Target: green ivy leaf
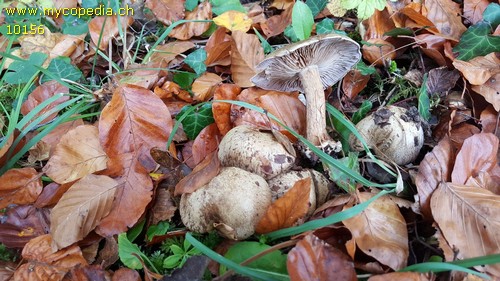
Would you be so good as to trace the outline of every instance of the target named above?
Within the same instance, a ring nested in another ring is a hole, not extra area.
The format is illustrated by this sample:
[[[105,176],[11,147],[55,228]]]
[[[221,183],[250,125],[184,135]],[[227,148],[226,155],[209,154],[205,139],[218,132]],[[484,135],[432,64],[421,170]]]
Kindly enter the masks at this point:
[[[41,67],[48,55],[38,52],[36,52],[31,54],[28,60],[16,60],[11,63],[4,77],[6,82],[10,84],[20,84],[27,83],[38,71],[37,67]]]
[[[88,22],[83,17],[79,17],[70,15],[66,16],[63,16],[64,20],[64,24],[63,22],[62,27],[63,34],[73,35],[77,35],[84,34],[88,33]]]
[[[332,32],[334,28],[334,22],[330,18],[326,18],[316,24],[316,33],[319,34],[328,34]]]
[[[198,4],[198,0],[186,0],[185,5],[184,5],[186,10],[188,11],[192,11],[196,8]]]
[[[175,74],[174,73],[173,82],[174,82],[178,84],[182,89],[187,90],[191,90],[191,87],[194,81],[198,76],[197,74],[188,72],[179,72]]]
[[[314,18],[310,8],[304,3],[298,0],[294,5],[292,12],[292,26],[295,33],[299,40],[304,40],[310,37],[314,23]]]
[[[257,254],[270,248],[270,246],[259,242],[251,241],[246,241],[244,242],[239,242],[230,247],[224,256],[228,259],[237,263],[240,263],[253,256]],[[277,250],[267,254],[264,256],[250,263],[245,266],[252,268],[268,271],[287,274],[286,263],[286,255],[281,254],[281,252]],[[222,274],[228,270],[222,263],[219,270],[220,274]]]
[[[355,124],[357,124],[360,120],[364,118],[368,112],[372,109],[372,102],[369,100],[365,100],[361,105],[359,109],[353,114],[352,121]]]
[[[118,235],[118,253],[120,259],[124,265],[131,269],[142,269],[143,267],[141,262],[135,255],[143,257],[144,255],[136,244],[131,243],[128,239],[126,233],[123,233]]]
[[[54,75],[54,76],[72,81],[76,81],[80,80],[83,76],[82,72],[77,68],[71,64],[70,58],[61,56],[53,59],[48,66],[47,71]],[[48,75],[44,75],[41,81],[43,83],[54,79]]]
[[[246,13],[245,9],[239,0],[211,0],[212,6],[212,12],[217,15],[219,15],[227,11],[232,10],[238,11],[241,12]]]
[[[168,231],[170,227],[170,225],[169,223],[165,221],[162,221],[157,224],[158,225],[153,225],[149,227],[146,233],[147,240],[150,241],[156,236],[158,236],[165,235]]]
[[[183,126],[184,131],[189,139],[194,140],[202,129],[208,125],[214,122],[211,104],[210,103],[206,103],[196,109],[184,118],[181,122]],[[180,118],[185,112],[193,107],[192,105],[188,105],[183,107],[176,117],[176,118]]]
[[[421,86],[418,97],[418,110],[420,115],[423,119],[427,121],[429,120],[431,116],[430,111],[430,103],[429,96],[428,96],[426,84],[427,80],[427,73],[426,73],[423,78],[422,86]]]
[[[483,14],[483,20],[489,22],[491,25],[493,30],[497,28],[497,27],[500,23],[500,5],[497,3],[490,3],[484,11]]]
[[[206,68],[205,61],[207,57],[207,52],[203,49],[197,49],[197,50],[191,53],[185,58],[184,62],[187,64],[199,75],[203,74],[206,70]]]
[[[495,36],[491,35],[491,26],[487,21],[482,21],[472,26],[466,31],[462,35],[458,44],[453,48],[453,52],[459,52],[457,59],[467,61],[475,57],[480,56],[486,55],[492,52],[500,52],[500,36]]]
[[[306,3],[310,9],[314,17],[319,14],[322,10],[324,10],[328,2],[328,0],[307,0]]]

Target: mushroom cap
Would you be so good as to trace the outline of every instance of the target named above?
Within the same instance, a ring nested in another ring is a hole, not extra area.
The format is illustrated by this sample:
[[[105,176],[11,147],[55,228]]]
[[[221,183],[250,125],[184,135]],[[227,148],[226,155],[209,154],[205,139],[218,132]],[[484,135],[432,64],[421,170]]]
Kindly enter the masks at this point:
[[[299,75],[302,69],[315,64],[318,68],[324,89],[334,84],[347,74],[347,72],[361,59],[360,46],[356,42],[348,37],[337,34],[323,34],[311,37],[309,39],[288,45],[270,54],[261,62],[255,67],[259,73],[253,77],[251,81],[257,86],[264,89],[290,92],[291,91],[304,91]]]
[[[403,165],[412,162],[418,155],[424,143],[424,133],[418,111],[414,108],[408,110],[404,108],[396,106],[389,106],[379,109],[375,112],[367,116],[356,124],[356,128],[365,139],[368,146],[374,149],[375,154],[385,160],[391,161],[399,165]],[[364,150],[362,144],[355,136],[351,135],[349,140],[351,148],[358,151]]]
[[[219,145],[218,157],[222,166],[229,167],[238,167],[261,176],[267,180],[281,173],[290,169],[293,165],[295,161],[294,155],[290,154],[282,144],[277,141],[271,133],[266,133],[245,125],[241,125],[233,128],[223,138]]]
[[[189,194],[186,193],[182,195],[179,209],[182,221],[187,228],[193,231],[201,233],[209,232],[215,228],[225,237],[238,240],[247,238],[254,233],[255,227],[259,221],[264,215],[268,207],[271,203],[271,192],[266,181],[261,177],[257,175],[235,167],[224,167],[219,174],[215,177],[206,185]]]

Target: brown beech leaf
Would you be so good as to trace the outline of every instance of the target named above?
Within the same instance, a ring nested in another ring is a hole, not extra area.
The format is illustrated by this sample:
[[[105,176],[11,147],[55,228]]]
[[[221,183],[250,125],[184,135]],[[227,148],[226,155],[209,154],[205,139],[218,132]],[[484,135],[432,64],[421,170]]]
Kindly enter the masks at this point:
[[[205,62],[207,66],[221,65],[226,66],[231,64],[230,49],[231,51],[231,37],[226,33],[226,29],[220,26],[210,37],[207,42],[205,49],[207,53],[207,58]]]
[[[350,70],[346,75],[343,80],[342,85],[342,89],[344,93],[348,98],[352,100],[356,98],[359,93],[365,88],[368,83],[370,79],[370,75],[362,75],[360,70]]]
[[[7,211],[3,214],[2,221],[2,225],[0,228],[0,242],[11,248],[23,248],[28,241],[35,237],[48,233],[50,222],[49,220],[50,210],[45,208],[36,208],[32,205],[20,205],[11,208],[7,208]]]
[[[222,82],[222,78],[218,75],[209,72],[205,72],[193,82],[192,87],[192,91],[194,95],[193,98],[196,101],[206,101],[212,97],[215,86]]]
[[[207,156],[204,160],[197,165],[190,174],[180,180],[175,187],[174,195],[180,195],[186,193],[191,193],[195,191],[199,188],[208,183],[219,173],[220,169],[220,164],[219,159],[217,155],[217,150],[211,154]]]
[[[374,38],[366,41],[374,45],[363,45],[362,50],[363,57],[371,63],[376,65],[383,66],[386,61],[392,60],[396,57],[396,53],[394,45],[382,39],[378,38]]]
[[[51,179],[60,184],[68,183],[79,179],[94,172],[106,169],[108,159],[99,142],[99,133],[97,127],[90,125],[83,125],[69,131],[64,135],[61,138],[55,149],[54,153],[45,166],[43,170]]]
[[[360,214],[350,219],[343,221],[344,225],[350,230],[357,245],[365,254],[373,257],[381,263],[386,265],[395,270],[399,270],[406,266],[409,253],[406,223],[397,205],[390,197],[386,195],[378,199],[372,203]],[[361,203],[367,201],[376,194],[365,192],[357,194],[358,202],[352,201],[343,208],[345,210],[353,206],[354,203]]]
[[[176,27],[170,32],[169,37],[175,38],[181,40],[187,40],[194,36],[199,36],[208,30],[210,26],[210,22],[189,22],[180,25]],[[206,1],[201,3],[192,11],[186,13],[185,20],[208,20],[212,19],[212,13],[210,1]]]
[[[432,194],[441,182],[445,182],[450,181],[453,164],[455,160],[455,150],[448,137],[444,137],[432,151],[426,154],[419,166],[418,174],[415,179],[421,210],[424,216],[431,219],[430,199]]]
[[[40,176],[41,176],[34,168],[21,168],[19,169],[10,169],[0,177],[0,210],[11,204],[15,204],[19,205],[30,204],[36,201],[37,198],[42,191],[42,184]]]
[[[429,19],[420,13],[421,5],[416,3],[411,3],[399,11],[405,15],[416,23],[419,28],[426,27],[426,29],[435,34],[435,33],[439,33],[439,31]]]
[[[233,127],[231,120],[231,104],[227,103],[219,102],[214,102],[217,100],[235,100],[237,96],[241,91],[240,87],[234,84],[223,84],[216,87],[214,94],[214,101],[212,107],[213,115],[215,122],[221,134],[224,135]]]
[[[154,225],[158,224],[161,221],[169,221],[174,215],[177,208],[170,193],[167,189],[162,188],[157,190],[155,198],[155,202],[149,213],[151,217],[151,224]]]
[[[494,109],[492,105],[490,105],[482,111],[480,117],[482,128],[482,132],[485,133],[495,133],[496,131],[496,136],[500,138],[500,129],[498,128],[500,125],[498,122],[498,115],[499,113]]]
[[[500,73],[497,73],[497,74],[491,77],[482,85],[476,85],[472,86],[472,90],[483,96],[489,103],[493,105],[493,106],[497,112],[500,111],[500,95],[497,93],[500,93],[500,83],[497,82],[500,81]]]
[[[59,142],[61,140],[61,136],[65,134],[67,132],[79,126],[84,125],[84,123],[82,119],[78,119],[70,122],[65,122],[63,123],[58,125],[54,130],[50,131],[47,135],[42,138],[42,141],[49,145],[50,145],[50,155],[53,155],[56,146]]]
[[[250,80],[256,73],[255,66],[264,59],[264,51],[257,36],[253,34],[249,34],[239,31],[232,32],[231,51],[231,69],[233,81],[240,87],[249,87],[254,85]]]
[[[500,59],[496,57],[495,53],[493,52],[485,56],[476,57],[468,61],[454,60],[453,64],[464,76],[472,85],[481,85],[485,83],[493,76],[500,73]]]
[[[184,15],[185,10],[184,6],[185,4],[185,0],[146,0],[146,7],[150,9],[155,15],[157,19],[166,25],[170,25],[174,22],[178,21],[184,18],[185,14]]]
[[[341,251],[333,247],[312,234],[308,234],[300,241],[296,245],[289,253],[287,257],[287,268],[291,281],[314,280],[320,281],[335,280],[356,281],[357,279],[355,268],[353,263],[349,257]]]
[[[439,94],[441,96],[445,96],[455,85],[460,76],[459,72],[455,69],[450,71],[445,67],[441,67],[432,69],[428,73],[428,79],[426,83],[427,88],[429,93],[435,94]]]
[[[63,96],[63,94],[68,94],[69,90],[67,87],[63,86],[56,81],[49,81],[37,87],[28,97],[23,103],[21,109],[21,114],[26,115],[30,112],[37,106],[46,100],[56,95],[60,95],[60,98],[51,103],[47,106],[41,111],[32,118],[32,120],[42,115],[51,110],[58,105],[68,100],[70,98],[67,96]],[[51,121],[57,114],[57,112],[54,112],[41,121],[41,123],[45,123]]]
[[[127,268],[119,268],[119,269],[115,271],[112,277],[111,281],[142,281],[142,279],[137,271]]]
[[[474,178],[478,176],[482,173],[487,173],[497,166],[497,156],[499,140],[493,133],[478,133],[466,139],[463,144],[462,147],[456,157],[455,165],[451,177],[451,182],[455,184],[465,184],[470,178]]]
[[[90,174],[78,181],[69,188],[52,210],[51,215],[51,232],[55,248],[60,249],[70,245],[82,239],[100,223],[101,219],[109,213],[112,205],[118,182],[107,176]]]
[[[391,272],[393,273],[389,273],[377,275],[373,275],[367,280],[370,281],[384,281],[389,280],[408,281],[432,281],[435,279],[433,278],[429,278],[426,274],[414,272]]]
[[[458,42],[463,32],[467,29],[462,22],[461,12],[460,5],[456,3],[451,0],[428,0],[423,3],[427,9],[427,15],[425,15],[443,35],[447,36],[454,39]]]
[[[119,32],[119,27],[126,30],[133,21],[133,17],[128,17],[120,16],[120,25],[118,25],[118,16],[98,16],[91,19],[88,25],[90,35],[93,43],[97,46],[98,43],[100,43],[98,47],[101,50],[107,50],[109,43]]]
[[[500,209],[500,196],[495,194],[490,191],[485,189],[449,183],[441,183],[432,196],[431,201],[431,208],[433,216],[448,243],[457,251],[456,259],[462,259],[478,257],[497,253],[500,246]],[[496,276],[500,276],[500,264],[475,268],[479,270],[484,270]]]
[[[64,194],[71,186],[74,183],[61,184],[63,185],[61,185],[54,182],[47,185],[43,188],[42,192],[38,197],[35,203],[34,204],[35,207],[40,208],[55,205]]]
[[[94,265],[90,265],[84,266],[78,265],[70,270],[63,279],[63,281],[107,281],[106,276],[106,272],[101,265],[96,264]]]
[[[110,158],[107,173],[120,176],[115,178],[119,183],[110,214],[103,219],[98,227],[98,231],[105,236],[112,235],[126,231],[127,227],[132,227],[140,217],[151,200],[153,185],[148,173],[157,166],[150,154],[150,149],[154,147],[165,147],[167,140],[172,128],[172,120],[168,109],[158,96],[154,95],[151,91],[137,86],[126,85],[120,87],[115,91],[111,100],[102,111],[99,123],[99,131],[101,143],[105,151]]]
[[[217,149],[219,144],[222,139],[222,135],[220,133],[216,124],[212,123],[206,127],[200,132],[196,138],[193,143],[192,150],[192,154],[194,162],[197,165],[213,152]]]
[[[51,236],[47,234],[34,238],[27,243],[22,252],[22,257],[29,262],[20,266],[16,271],[13,280],[18,281],[26,280],[35,281],[44,281],[48,280],[55,281],[62,280],[65,274],[78,265],[86,266],[87,264],[79,247],[74,245],[54,253],[51,248],[52,240]]]
[[[289,24],[291,24],[292,19],[293,3],[292,1],[292,5],[285,9],[281,14],[272,16],[265,22],[261,24],[261,27],[263,32],[267,37],[267,38],[275,36],[281,34]]]
[[[170,42],[166,44],[157,46],[154,51],[153,55],[149,58],[151,62],[157,62],[161,64],[167,64],[174,59],[178,55],[183,53],[190,49],[195,47],[195,44],[190,41],[173,41],[175,42]]]
[[[483,18],[483,13],[486,8],[490,3],[488,0],[465,0],[463,1],[464,5],[463,9],[464,11],[463,16],[471,22],[471,24],[475,24],[482,20]]]
[[[293,187],[286,192],[283,196],[272,203],[268,208],[265,214],[258,223],[255,229],[256,233],[262,234],[293,226],[297,221],[305,216],[308,210],[310,202],[309,201],[309,197],[311,185],[311,178],[306,178],[296,182]]]

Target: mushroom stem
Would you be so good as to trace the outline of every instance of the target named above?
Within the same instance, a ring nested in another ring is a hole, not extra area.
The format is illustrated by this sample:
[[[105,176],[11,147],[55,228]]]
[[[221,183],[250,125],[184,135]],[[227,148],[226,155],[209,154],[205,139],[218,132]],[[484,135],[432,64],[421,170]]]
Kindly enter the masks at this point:
[[[326,107],[323,86],[318,68],[316,65],[311,65],[301,70],[300,74],[299,74],[306,98],[307,103],[306,110],[307,139],[316,146],[320,146],[323,141],[330,139],[326,130]]]

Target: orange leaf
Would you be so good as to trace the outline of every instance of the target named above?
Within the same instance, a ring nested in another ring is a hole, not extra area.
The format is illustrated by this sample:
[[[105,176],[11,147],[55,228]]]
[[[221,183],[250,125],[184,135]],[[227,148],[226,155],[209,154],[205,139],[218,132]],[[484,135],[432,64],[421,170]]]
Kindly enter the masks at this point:
[[[174,22],[178,21],[184,18],[185,14],[184,15],[185,10],[184,6],[185,4],[185,0],[146,0],[146,7],[150,9],[155,15],[157,19],[166,25],[170,25]]]
[[[51,211],[51,224],[50,233],[52,234],[54,245],[56,249],[61,249],[81,240],[100,223],[101,219],[108,214],[111,209],[118,182],[107,176],[90,174],[78,181],[70,187]]]
[[[32,120],[38,117],[51,110],[58,105],[70,99],[68,96],[64,96],[61,94],[68,94],[69,90],[67,87],[63,86],[56,81],[49,81],[37,87],[28,97],[23,103],[21,109],[21,114],[26,115],[30,112],[37,106],[46,100],[56,95],[60,95],[62,96],[47,106],[41,111],[32,118]],[[41,121],[41,123],[45,123],[51,121],[57,114],[57,112],[54,112]]]
[[[90,125],[82,125],[66,133],[57,145],[53,155],[43,169],[43,170],[51,179],[60,184],[72,182],[97,171],[106,169],[108,159],[99,142],[99,133],[97,127]]]
[[[337,280],[356,281],[357,277],[353,262],[346,254],[328,244],[314,235],[310,233],[297,243],[295,247],[288,253],[287,260],[287,268],[291,281],[314,280],[320,281]]]
[[[417,24],[417,27],[421,28],[425,27],[431,32],[435,34],[440,32],[439,31],[429,19],[420,13],[421,8],[421,4],[417,3],[411,3],[399,11],[405,15],[412,20]]]
[[[310,204],[309,199],[311,184],[311,177],[297,181],[292,188],[285,193],[282,197],[273,202],[259,222],[256,227],[256,233],[262,234],[293,226],[297,221],[305,216],[308,210]]]
[[[216,151],[209,155],[201,162],[195,167],[191,173],[179,181],[175,187],[174,195],[180,195],[186,193],[191,193],[208,183],[216,176],[218,175],[221,167],[218,156],[217,155],[217,151]]]
[[[204,23],[200,22],[189,22],[180,25],[176,27],[170,32],[169,37],[175,38],[181,40],[187,40],[194,36],[199,36],[208,30],[210,26],[209,22]],[[187,13],[185,19],[188,20],[210,20],[212,17],[211,9],[211,5],[209,1],[201,2],[193,11]]]
[[[430,281],[435,279],[433,278],[428,278],[426,274],[414,272],[391,272],[393,273],[389,273],[378,275],[373,275],[367,280],[370,281],[382,281],[391,280],[410,281]]]
[[[214,23],[219,26],[224,27],[231,31],[237,31],[247,32],[250,28],[253,22],[247,15],[246,13],[238,12],[240,11],[231,10],[227,11],[213,19]]]
[[[240,31],[235,31],[232,33],[231,50],[231,67],[232,77],[235,83],[236,84],[241,87],[249,87],[254,85],[250,80],[256,73],[255,66],[264,59],[264,52],[259,40],[255,34],[247,34]]]
[[[461,12],[460,5],[456,3],[451,0],[427,0],[424,2],[427,12],[426,17],[430,20],[439,31],[442,34],[449,37],[454,39],[458,42],[461,36],[467,29],[462,22]]]
[[[92,18],[88,25],[90,35],[93,43],[97,46],[100,37],[101,38],[99,46],[98,46],[100,50],[107,50],[110,40],[114,38],[118,33],[120,28],[124,29],[126,30],[133,21],[133,17],[120,17],[120,27],[118,24],[118,16],[100,16]]]
[[[61,136],[65,134],[67,132],[79,126],[84,125],[84,123],[82,119],[78,119],[70,122],[65,122],[61,124],[58,125],[54,130],[50,131],[47,135],[42,138],[42,141],[49,145],[50,145],[50,154],[48,155],[53,155],[56,146],[59,142],[61,140]]]
[[[222,135],[224,135],[233,127],[231,121],[231,104],[219,102],[214,102],[212,106],[213,116],[219,130]],[[219,100],[235,100],[241,89],[239,86],[232,84],[222,84],[217,87],[214,93],[214,101]]]
[[[195,44],[189,41],[173,41],[175,42],[170,42],[166,44],[160,45],[156,47],[153,54],[150,58],[150,62],[158,62],[162,65],[167,64],[174,59],[177,55],[181,54],[194,47],[195,47]]]
[[[226,66],[231,64],[230,52],[231,48],[231,36],[226,34],[226,29],[220,26],[210,37],[207,42],[205,49],[207,53],[207,58],[205,62],[207,66],[221,65]]]
[[[0,177],[0,210],[11,204],[19,204],[17,205],[30,204],[34,202],[42,191],[42,184],[39,173],[34,168],[22,168],[18,169],[10,169]]]
[[[365,88],[368,83],[370,79],[370,75],[362,75],[360,71],[356,69],[357,70],[350,70],[344,78],[343,81],[342,85],[342,89],[345,94],[348,98],[352,100],[356,98],[359,93]]]
[[[497,58],[494,52],[488,55],[484,56],[476,57],[468,61],[464,61],[458,60],[453,61],[453,65],[457,68],[472,85],[481,85],[485,83],[493,76],[500,73],[500,59]]]
[[[219,144],[222,139],[221,135],[216,124],[212,123],[206,127],[201,131],[193,142],[192,151],[193,158],[195,165],[197,165],[206,158],[213,152],[217,149]]]
[[[472,90],[481,95],[485,98],[486,101],[493,105],[493,106],[497,112],[500,111],[500,95],[497,93],[500,93],[500,83],[497,82],[500,81],[500,73],[497,73],[497,74],[490,78],[489,78],[487,82],[482,85],[476,85],[472,86]]]
[[[204,74],[199,77],[193,82],[192,87],[192,91],[194,95],[193,98],[196,101],[206,101],[212,97],[214,88],[216,85],[222,82],[222,78],[218,75],[209,72],[205,72]]]
[[[371,45],[363,45],[362,50],[363,57],[367,60],[372,64],[378,65],[380,66],[384,65],[385,60],[386,61],[392,60],[396,57],[396,53],[394,45],[382,39],[376,38],[367,40]]]
[[[58,280],[62,280],[66,273],[78,265],[88,265],[79,247],[75,245],[53,253],[51,248],[52,240],[51,235],[47,234],[35,238],[29,241],[24,248],[22,252],[22,257],[29,262],[20,266],[15,272],[13,280],[26,280],[35,281]]]
[[[290,5],[289,7],[284,10],[281,14],[272,16],[264,23],[261,24],[261,26],[262,30],[267,37],[272,37],[281,34],[289,24],[291,24],[292,19],[292,15],[293,5]]]

